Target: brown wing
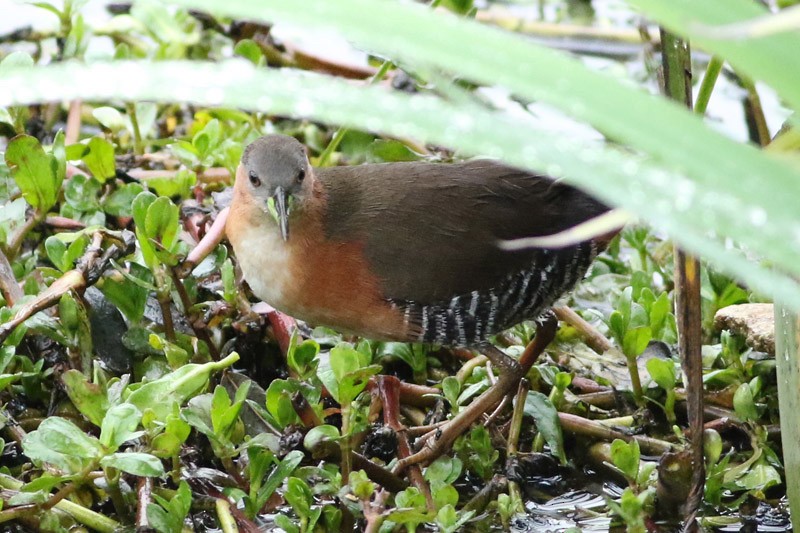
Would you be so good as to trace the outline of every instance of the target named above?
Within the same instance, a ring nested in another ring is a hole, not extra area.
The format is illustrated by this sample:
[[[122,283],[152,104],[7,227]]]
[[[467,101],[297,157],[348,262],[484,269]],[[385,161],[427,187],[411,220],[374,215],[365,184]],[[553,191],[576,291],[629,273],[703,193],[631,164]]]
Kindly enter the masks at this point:
[[[607,211],[607,207],[572,187],[489,160],[477,160],[458,164],[404,163],[318,169],[317,174],[328,195],[326,229],[330,240],[363,242],[365,255],[382,284],[385,297],[425,303],[442,302],[457,295],[494,288],[508,275],[531,265],[535,251],[507,252],[497,248],[497,240],[553,234]]]

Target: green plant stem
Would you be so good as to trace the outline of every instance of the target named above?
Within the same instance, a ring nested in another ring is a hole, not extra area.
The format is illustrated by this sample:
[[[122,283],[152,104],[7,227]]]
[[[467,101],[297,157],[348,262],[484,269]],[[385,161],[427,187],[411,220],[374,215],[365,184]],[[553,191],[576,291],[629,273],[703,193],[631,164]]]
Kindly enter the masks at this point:
[[[708,104],[716,82],[721,71],[724,61],[720,56],[713,55],[710,60],[700,86],[694,107],[694,111],[699,115],[704,115],[706,111]]]
[[[674,424],[676,422],[675,407],[676,396],[674,388],[666,389],[666,397],[664,407],[665,412],[667,420],[670,424]]]
[[[120,476],[120,472],[114,468],[105,468],[105,475],[108,488],[108,492],[117,515],[127,521],[131,518],[129,510],[126,504],[119,484]]]
[[[131,122],[133,133],[134,152],[138,155],[144,155],[144,147],[142,143],[142,138],[135,105],[134,103],[126,103],[126,110]]]
[[[45,218],[45,214],[37,211],[37,212],[21,226],[13,236],[6,249],[6,254],[10,262],[13,261],[16,257],[25,239],[30,232]]]
[[[157,289],[156,292],[156,298],[159,304],[162,313],[164,332],[168,341],[175,342],[176,339],[170,304],[171,302],[169,279],[165,274],[164,269],[169,269],[169,267],[156,266],[153,272]]]
[[[549,399],[552,404],[554,408],[558,410],[562,403],[564,398],[564,390],[558,387],[554,386],[551,390],[549,395]]]
[[[702,327],[700,262],[676,246],[674,255],[675,267],[675,311],[679,337],[679,347],[683,371],[687,378],[687,408],[692,456],[692,474],[690,490],[684,508],[684,531],[698,531],[699,527],[696,518],[703,496],[705,481],[703,446],[703,425],[704,421],[703,394]],[[664,92],[667,97],[692,109],[691,68],[691,51],[688,43],[662,27],[661,32],[664,79]]]
[[[121,525],[116,521],[77,504],[69,500],[61,500],[54,505],[54,507],[69,514],[78,521],[91,528],[102,533],[114,533]],[[19,491],[24,484],[7,475],[0,475],[0,487],[12,490]]]
[[[515,399],[514,409],[509,429],[507,455],[507,459],[514,459],[518,453],[518,446],[524,412],[524,408],[529,389],[529,384],[526,378],[521,379]],[[509,481],[508,486],[508,492],[512,502],[513,509],[518,513],[524,513],[524,507],[519,485],[513,481]]]
[[[196,336],[206,344],[213,360],[219,360],[220,354],[217,348],[207,330],[202,326],[197,326],[195,320],[190,314],[192,303],[184,285],[177,272],[176,267],[167,267],[171,278],[183,306],[183,310],[189,319],[190,324]]]
[[[16,506],[0,511],[0,524],[14,520],[22,519],[27,517],[34,518],[33,514],[37,511],[36,505],[22,505],[20,506]]]
[[[341,467],[342,485],[346,485],[349,481],[349,475],[352,469],[352,457],[351,455],[352,435],[350,435],[350,425],[349,421],[351,405],[341,405],[342,427],[342,438],[340,442],[341,452]]]
[[[797,444],[800,440],[800,421],[797,416],[800,411],[800,396],[797,392],[800,388],[800,317],[781,302],[777,302],[774,309],[777,380],[783,459],[786,475],[785,483],[793,524],[800,524],[800,451]]]
[[[217,498],[215,504],[220,527],[223,533],[234,533],[238,532],[235,520],[230,511],[230,505],[228,501],[222,498]]]
[[[534,438],[531,448],[533,452],[537,453],[541,453],[543,451],[544,447],[545,440],[542,434],[539,431]]]
[[[641,383],[637,361],[637,356],[635,355],[625,354],[627,367],[628,368],[634,400],[637,406],[642,407],[644,406],[644,396]]]
[[[340,127],[334,134],[330,142],[325,149],[320,155],[317,162],[317,166],[322,167],[326,166],[332,154],[333,154],[340,144],[345,135],[351,130],[346,127]],[[387,60],[382,64],[378,70],[372,77],[368,83],[369,85],[373,85],[381,81],[389,70],[394,67],[393,62]]]
[[[770,142],[770,135],[768,126],[759,95],[753,80],[747,76],[741,75],[739,77],[742,87],[746,90],[748,95],[744,103],[745,109],[745,116],[751,140],[760,146],[767,146]]]
[[[529,389],[529,384],[526,378],[521,379],[515,399],[515,404],[509,429],[507,455],[514,456],[518,454],[518,444],[524,412],[524,407]]]

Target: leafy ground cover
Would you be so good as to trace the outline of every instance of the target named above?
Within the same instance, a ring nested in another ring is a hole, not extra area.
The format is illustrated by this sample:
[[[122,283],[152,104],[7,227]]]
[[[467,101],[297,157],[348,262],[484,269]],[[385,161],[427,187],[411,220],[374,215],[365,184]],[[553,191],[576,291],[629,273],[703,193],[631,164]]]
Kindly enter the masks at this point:
[[[317,165],[460,157],[444,148],[353,130],[339,130],[314,122],[228,108],[167,104],[76,101],[0,109],[4,164],[0,166],[0,278],[4,304],[0,312],[0,423],[3,433],[0,524],[17,531],[151,527],[158,531],[277,528],[284,531],[545,528],[608,529],[611,524],[634,531],[675,526],[688,493],[691,467],[686,450],[685,394],[676,352],[672,243],[644,226],[631,225],[618,236],[567,302],[589,325],[566,326],[513,398],[458,440],[451,451],[424,468],[395,473],[392,465],[494,382],[496,373],[481,356],[443,347],[374,342],[300,324],[270,309],[261,312],[237,280],[236,261],[224,242],[196,265],[184,261],[229,198],[226,189],[246,143],[274,130],[299,137]],[[397,91],[442,92],[454,100],[491,98],[471,84],[431,72],[406,72],[383,60],[354,65],[317,57],[275,37],[270,27],[138,2],[95,29],[84,22],[80,2],[38,6],[59,18],[55,32],[22,31],[2,38],[0,73],[16,66],[110,54],[116,59],[217,59],[237,55],[260,67],[290,67],[391,84]],[[745,345],[744,338],[714,328],[714,313],[725,306],[761,299],[715,269],[702,272],[707,407],[705,521],[708,526],[773,520],[785,524],[774,359]],[[533,336],[532,324],[523,324],[494,339],[509,354],[518,355]],[[470,16],[472,4],[441,2],[449,9]],[[653,67],[640,75],[644,84],[656,79]],[[114,45],[111,53],[93,49],[96,42]]]

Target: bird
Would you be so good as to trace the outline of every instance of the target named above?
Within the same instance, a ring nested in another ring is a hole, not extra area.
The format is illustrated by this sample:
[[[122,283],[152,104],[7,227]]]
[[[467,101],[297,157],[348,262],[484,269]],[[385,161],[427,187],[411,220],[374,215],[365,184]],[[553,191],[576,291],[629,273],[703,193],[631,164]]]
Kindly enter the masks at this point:
[[[451,164],[419,161],[313,168],[303,144],[291,136],[272,134],[258,138],[245,148],[236,175],[226,232],[243,275],[254,295],[286,314],[315,325],[321,325],[374,340],[428,343],[479,350],[500,367],[501,375],[495,386],[504,390],[491,390],[453,418],[450,430],[440,431],[438,451],[451,444],[458,433],[511,392],[533,360],[521,364],[488,343],[490,337],[523,321],[555,322],[549,310],[555,301],[582,279],[597,254],[610,241],[611,234],[559,248],[533,248],[510,251],[500,246],[503,241],[559,233],[608,212],[608,206],[584,192],[562,182],[491,159],[475,159]],[[543,335],[536,350],[540,351],[555,336],[555,325],[546,339]],[[431,453],[419,453],[412,463],[430,458]]]

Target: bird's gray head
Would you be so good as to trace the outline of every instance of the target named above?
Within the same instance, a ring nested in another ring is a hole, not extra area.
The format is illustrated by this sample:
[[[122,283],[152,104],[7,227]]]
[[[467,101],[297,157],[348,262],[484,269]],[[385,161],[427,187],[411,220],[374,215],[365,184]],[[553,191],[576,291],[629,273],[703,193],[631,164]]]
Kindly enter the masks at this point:
[[[245,180],[244,187],[275,221],[279,225],[283,239],[287,241],[289,216],[293,208],[301,204],[311,193],[312,170],[308,160],[304,146],[294,138],[282,135],[268,135],[259,138],[247,146],[243,154],[236,180]]]

